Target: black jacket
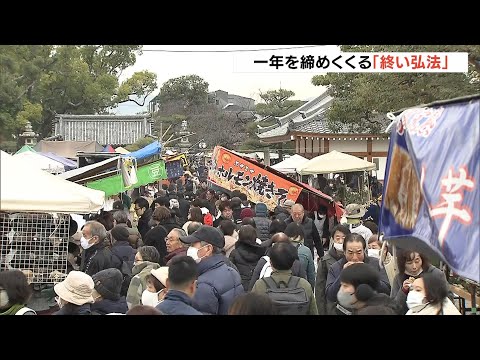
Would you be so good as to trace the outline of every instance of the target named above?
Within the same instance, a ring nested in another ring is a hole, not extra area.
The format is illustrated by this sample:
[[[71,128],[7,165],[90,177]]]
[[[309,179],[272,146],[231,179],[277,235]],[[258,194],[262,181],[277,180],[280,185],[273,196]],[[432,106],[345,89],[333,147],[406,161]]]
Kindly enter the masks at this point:
[[[92,315],[105,315],[111,313],[117,313],[126,314],[128,309],[125,296],[121,296],[119,300],[115,301],[108,299],[104,299],[98,302],[91,304]]]
[[[127,241],[116,241],[114,245],[113,245],[111,249],[112,257],[112,263],[113,267],[120,269],[123,261],[129,262],[133,264],[135,257],[136,252],[132,247]]]
[[[144,240],[147,233],[150,230],[149,223],[153,213],[152,209],[148,208],[143,215],[139,218],[137,228],[141,235],[143,240]]]
[[[401,307],[392,299],[388,296],[382,293],[375,293],[371,298],[366,301],[366,305],[364,308],[353,311],[353,315],[360,315],[370,307],[376,306],[380,306],[384,307],[394,315],[403,315],[401,312]]]
[[[233,249],[229,257],[232,262],[237,268],[240,274],[243,287],[244,287],[245,291],[248,291],[249,283],[252,277],[252,275],[257,264],[260,259],[265,253],[265,248],[261,247],[257,244],[250,244],[238,241],[235,244],[235,249]]]
[[[106,247],[104,241],[102,241],[87,249],[82,252],[82,259],[81,263],[80,270],[91,276],[97,273],[102,270],[114,267],[113,265],[112,256],[111,250]]]

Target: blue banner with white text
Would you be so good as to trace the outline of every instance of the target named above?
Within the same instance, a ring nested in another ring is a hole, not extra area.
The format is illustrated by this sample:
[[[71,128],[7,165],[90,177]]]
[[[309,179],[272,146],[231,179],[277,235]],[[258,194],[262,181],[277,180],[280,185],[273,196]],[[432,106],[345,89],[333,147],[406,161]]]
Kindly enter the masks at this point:
[[[385,238],[401,248],[419,251],[428,256],[436,255],[446,262],[454,272],[463,277],[480,282],[480,221],[480,195],[478,189],[479,175],[480,113],[480,99],[474,99],[466,102],[434,107],[408,109],[397,117],[397,125],[392,129],[386,169],[380,226]]]

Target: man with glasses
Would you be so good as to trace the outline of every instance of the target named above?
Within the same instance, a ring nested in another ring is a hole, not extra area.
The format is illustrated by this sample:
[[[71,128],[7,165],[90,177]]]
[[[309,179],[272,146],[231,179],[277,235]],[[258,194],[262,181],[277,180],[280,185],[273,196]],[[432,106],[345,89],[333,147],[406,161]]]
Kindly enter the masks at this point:
[[[153,212],[149,206],[148,200],[142,197],[140,197],[135,200],[134,205],[134,209],[136,214],[139,218],[137,228],[141,235],[144,240],[145,236],[150,229],[148,224],[152,216]]]
[[[186,237],[187,236],[186,232],[182,229],[175,228],[171,230],[165,239],[166,244],[167,254],[164,259],[167,266],[169,266],[172,259],[178,256],[185,256],[187,253],[188,245],[180,241],[180,236]]]

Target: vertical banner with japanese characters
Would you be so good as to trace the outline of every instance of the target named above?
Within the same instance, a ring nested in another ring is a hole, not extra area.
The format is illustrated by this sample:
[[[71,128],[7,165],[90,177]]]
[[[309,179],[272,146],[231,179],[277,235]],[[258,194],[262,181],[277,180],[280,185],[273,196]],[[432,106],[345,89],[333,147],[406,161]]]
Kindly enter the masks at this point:
[[[296,201],[302,189],[293,183],[269,172],[242,158],[222,147],[218,146],[214,149],[212,160],[212,164],[209,170],[209,180],[215,184],[230,191],[239,190],[247,194],[248,200],[256,203],[261,202],[265,203],[270,210],[274,210],[276,206],[281,204],[288,199]]]
[[[437,107],[408,109],[398,116],[396,127],[392,131],[386,170],[380,229],[385,234],[385,238],[402,248],[414,249],[430,256],[434,253],[444,261],[458,274],[466,278],[480,282],[480,266],[479,262],[480,250],[480,194],[478,190],[479,172],[479,119],[480,99],[465,102]]]

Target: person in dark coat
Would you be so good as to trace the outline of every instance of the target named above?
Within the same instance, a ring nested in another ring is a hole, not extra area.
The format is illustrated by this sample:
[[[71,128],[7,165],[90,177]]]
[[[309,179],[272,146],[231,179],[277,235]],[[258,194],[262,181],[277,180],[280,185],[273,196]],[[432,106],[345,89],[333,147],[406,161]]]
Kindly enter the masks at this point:
[[[181,218],[185,219],[189,218],[188,217],[190,206],[190,202],[185,199],[183,193],[178,193],[179,210]]]
[[[194,297],[193,306],[199,311],[206,314],[226,315],[231,304],[236,297],[244,293],[244,289],[241,282],[241,278],[238,272],[225,264],[225,258],[222,252],[225,242],[224,237],[220,230],[203,224],[199,229],[189,236],[180,238],[181,241],[190,245],[187,251],[187,255],[191,256],[198,264],[197,269],[198,273],[197,288]]]
[[[275,219],[278,219],[285,222],[287,218],[289,218],[290,217],[291,209],[295,202],[289,199],[288,199],[284,201],[283,205],[275,207]]]
[[[107,232],[104,226],[100,223],[96,221],[88,221],[83,227],[82,232],[81,245],[83,249],[80,270],[91,276],[102,270],[113,267],[111,250],[105,246],[105,239],[107,235]]]
[[[361,263],[356,263],[342,270],[340,277],[341,286],[337,295],[337,299],[341,306],[349,310],[354,315],[367,311],[369,307],[383,307],[398,315],[400,314],[400,307],[386,294],[377,292],[381,287],[379,272],[367,264]]]
[[[245,225],[240,228],[238,241],[235,243],[235,247],[232,251],[229,257],[231,261],[237,268],[240,274],[243,286],[246,292],[248,290],[249,284],[254,270],[259,260],[265,253],[265,248],[256,242],[257,231],[252,225]]]
[[[127,212],[123,211],[116,211],[113,215],[115,228],[117,226],[126,228],[129,233],[129,244],[135,249],[143,245],[139,231],[135,229],[128,225],[129,219],[128,221],[128,216]]]
[[[134,204],[134,209],[138,217],[140,217],[138,221],[137,228],[141,235],[144,240],[146,233],[150,230],[149,223],[153,213],[152,209],[149,208],[148,200],[142,197],[140,197],[135,200]]]
[[[132,247],[129,242],[129,233],[126,227],[116,226],[111,230],[111,233],[113,244],[111,249],[112,255],[112,267],[119,269],[121,268],[123,261],[127,262],[133,269],[133,265],[136,252]]]
[[[155,307],[166,315],[203,315],[200,311],[196,310],[192,305],[193,298],[196,290],[197,282],[197,263],[189,256],[179,256],[172,259],[168,269],[168,274],[167,283],[168,291],[163,300]]]
[[[304,245],[308,247],[312,253],[312,257],[315,259],[314,247],[317,251],[317,254],[320,258],[324,256],[323,244],[317,229],[312,219],[305,215],[305,211],[303,205],[296,203],[298,204],[293,205],[291,215],[285,222],[287,225],[292,222],[296,222],[298,224],[303,228],[305,236],[304,241]]]
[[[112,268],[103,270],[92,276],[94,284],[94,290],[92,294],[95,301],[91,306],[92,315],[103,315],[111,313],[116,313],[125,314],[128,310],[125,296],[121,296],[120,294],[123,278],[121,271],[115,268]]]
[[[213,225],[214,227],[218,227],[219,226],[221,221],[224,220],[231,220],[233,223],[233,210],[232,210],[230,201],[222,201],[219,206],[219,210],[221,213],[220,217],[219,217],[214,221]]]
[[[333,264],[339,260],[344,256],[343,249],[343,243],[346,236],[350,234],[350,230],[345,225],[337,225],[332,231],[332,239],[331,246],[327,253],[323,257],[318,259],[318,263],[317,270],[315,288],[315,296],[319,315],[336,315],[336,302],[331,302],[327,300],[325,291],[328,272]]]
[[[375,203],[373,203],[368,207],[366,212],[362,219],[364,222],[370,220],[374,222],[377,226],[379,223],[379,219],[380,215],[381,207],[382,196],[380,195],[377,199]]]
[[[379,273],[380,282],[376,290],[379,292],[389,295],[390,293],[390,284],[385,269],[380,267],[378,259],[366,256],[366,243],[364,239],[360,234],[352,233],[347,235],[343,243],[344,256],[330,267],[327,277],[326,286],[326,297],[328,301],[337,302],[337,294],[340,287],[340,275],[342,270],[354,264],[359,262],[367,264]],[[338,313],[348,313],[348,308],[345,312],[343,308],[337,304]]]
[[[231,204],[233,216],[233,220],[235,224],[239,225],[242,219],[240,215],[241,215],[242,208],[241,205],[242,205],[241,200],[239,197],[233,197],[231,200]]]
[[[264,276],[268,276],[270,274],[265,274],[265,270],[269,271],[264,267],[269,267],[270,271],[272,270],[269,266],[269,254],[273,245],[278,242],[286,241],[291,242],[288,236],[282,232],[280,232],[273,235],[271,239],[266,241],[267,242],[262,243],[262,247],[266,247],[265,253],[266,255],[261,257],[258,262],[253,271],[252,276],[249,283],[248,290],[251,291],[256,281],[260,278]],[[297,253],[297,257],[294,262],[291,269],[292,271],[292,275],[301,277],[307,280],[306,269],[302,266]]]
[[[152,219],[158,222],[158,225],[153,228],[146,233],[144,240],[144,244],[150,246],[154,246],[158,251],[160,255],[160,260],[159,265],[164,266],[165,264],[164,259],[167,254],[167,250],[166,246],[165,239],[172,229],[177,228],[181,228],[179,224],[177,224],[171,214],[170,210],[163,206],[159,206],[154,212]]]
[[[256,224],[257,234],[258,237],[262,242],[267,240],[270,238],[269,233],[270,226],[271,220],[267,218],[268,210],[266,204],[260,202],[255,205],[255,217],[253,217]]]

